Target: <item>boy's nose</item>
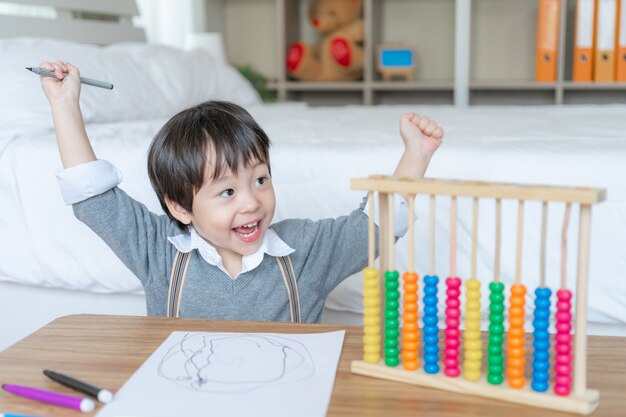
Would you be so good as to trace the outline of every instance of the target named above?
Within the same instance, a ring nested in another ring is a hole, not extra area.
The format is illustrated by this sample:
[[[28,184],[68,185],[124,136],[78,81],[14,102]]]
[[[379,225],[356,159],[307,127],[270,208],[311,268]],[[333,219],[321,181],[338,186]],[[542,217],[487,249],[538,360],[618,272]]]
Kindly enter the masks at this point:
[[[253,212],[257,210],[261,205],[260,201],[251,193],[246,193],[242,198],[240,209],[241,213],[249,212]]]

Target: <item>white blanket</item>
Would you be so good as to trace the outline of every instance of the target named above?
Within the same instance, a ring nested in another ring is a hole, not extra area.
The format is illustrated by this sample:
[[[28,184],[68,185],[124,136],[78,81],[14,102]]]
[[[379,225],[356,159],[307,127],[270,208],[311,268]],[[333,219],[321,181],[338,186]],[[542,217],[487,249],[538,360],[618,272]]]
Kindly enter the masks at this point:
[[[608,199],[593,210],[589,296],[590,320],[603,323],[626,323],[626,185],[626,106],[468,108],[396,106],[317,108],[287,104],[248,108],[273,141],[271,156],[272,170],[278,200],[275,221],[290,217],[325,218],[348,213],[360,203],[364,193],[350,190],[350,178],[392,173],[403,148],[398,131],[398,118],[403,112],[414,111],[434,117],[446,131],[444,143],[433,159],[426,176],[536,184],[603,187],[608,189]],[[0,127],[0,280],[42,286],[85,290],[95,292],[142,292],[139,283],[96,235],[74,218],[70,207],[64,206],[54,176],[61,168],[51,123]],[[112,161],[125,174],[121,187],[157,213],[161,210],[147,179],[145,158],[150,141],[165,119],[87,125],[87,130],[99,158]],[[525,221],[523,276],[531,294],[538,281],[540,204],[528,203]],[[478,276],[485,284],[493,279],[494,202],[486,200],[480,202]],[[553,204],[550,209],[548,252],[548,284],[555,290],[560,278],[560,231],[564,206]],[[505,201],[501,280],[512,283],[515,263],[516,203]],[[441,278],[449,274],[449,199],[441,197],[437,206],[437,271]],[[468,278],[470,263],[471,202],[461,198],[459,211],[458,276]],[[353,277],[332,294],[328,304],[338,310],[361,311],[360,277]],[[428,200],[418,196],[416,260],[420,276],[426,273],[428,254],[427,238]],[[574,209],[569,235],[568,282],[573,283],[576,271],[577,213]],[[397,269],[406,269],[407,243],[405,238],[397,243]]]

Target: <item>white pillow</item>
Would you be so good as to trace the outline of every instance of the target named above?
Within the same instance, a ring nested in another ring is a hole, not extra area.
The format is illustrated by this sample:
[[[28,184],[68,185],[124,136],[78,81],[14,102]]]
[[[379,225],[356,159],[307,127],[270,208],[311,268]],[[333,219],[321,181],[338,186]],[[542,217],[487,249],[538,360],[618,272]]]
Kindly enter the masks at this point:
[[[227,100],[245,106],[261,103],[259,96],[250,83],[233,67],[215,60],[207,53],[201,50],[183,51],[163,46],[138,43],[124,43],[103,47],[65,41],[36,38],[16,38],[0,40],[0,79],[3,84],[0,96],[0,123],[31,123],[42,120],[50,122],[50,109],[37,76],[27,71],[25,67],[37,66],[43,61],[63,60],[78,66],[82,76],[108,82],[114,84],[114,89],[110,90],[84,85],[81,91],[81,105],[85,122],[109,122],[123,120],[166,118],[185,108],[209,99]]]

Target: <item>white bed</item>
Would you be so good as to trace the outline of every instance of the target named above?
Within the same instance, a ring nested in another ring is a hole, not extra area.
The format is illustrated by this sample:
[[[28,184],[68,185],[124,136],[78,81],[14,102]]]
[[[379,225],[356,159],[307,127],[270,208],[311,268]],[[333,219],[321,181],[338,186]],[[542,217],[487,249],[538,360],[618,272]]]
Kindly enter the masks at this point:
[[[275,221],[290,217],[324,218],[348,213],[362,201],[363,193],[349,190],[350,178],[391,173],[402,150],[397,124],[400,113],[414,111],[432,116],[447,130],[445,140],[426,174],[435,177],[561,185],[579,185],[608,188],[608,199],[593,211],[589,300],[590,332],[626,335],[626,124],[626,106],[468,108],[399,106],[312,108],[300,103],[261,105],[253,91],[232,68],[220,65],[201,52],[184,52],[140,44],[115,45],[105,49],[64,42],[28,38],[0,41],[0,76],[6,82],[0,101],[0,350],[58,315],[76,313],[146,314],[140,284],[95,234],[75,219],[70,208],[63,205],[55,175],[61,168],[48,107],[36,77],[22,69],[46,59],[63,58],[79,66],[85,76],[115,83],[113,92],[85,87],[81,99],[89,134],[98,157],[112,161],[124,173],[122,188],[156,212],[161,212],[146,175],[145,159],[149,141],[167,118],[179,109],[209,98],[229,99],[244,104],[273,140],[271,159],[277,202]],[[361,308],[360,276],[353,276],[335,290],[328,300],[324,321],[359,324]],[[527,204],[523,270],[526,284],[531,288],[538,282],[540,205]],[[484,283],[492,280],[494,204],[488,201],[481,206],[478,276]],[[502,263],[502,280],[511,283],[514,270],[515,202],[505,202]],[[558,286],[562,206],[551,206],[548,248],[549,286]],[[437,241],[437,270],[441,277],[449,272],[449,201],[442,198],[438,204]],[[470,270],[469,249],[470,201],[460,200],[458,274],[466,278]],[[426,273],[427,255],[426,236],[427,200],[418,196],[417,270]],[[407,259],[406,239],[398,242],[397,268],[404,271]],[[576,272],[575,246],[571,244],[568,267],[572,278]],[[576,227],[572,227],[570,241],[574,241]],[[575,210],[572,225],[578,224]]]

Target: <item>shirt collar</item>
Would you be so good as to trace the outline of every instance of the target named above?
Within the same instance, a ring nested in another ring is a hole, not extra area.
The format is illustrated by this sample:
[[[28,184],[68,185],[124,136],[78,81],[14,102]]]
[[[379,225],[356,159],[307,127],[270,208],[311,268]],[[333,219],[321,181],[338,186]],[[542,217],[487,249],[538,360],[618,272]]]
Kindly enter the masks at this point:
[[[276,257],[286,256],[296,251],[285,243],[271,227],[266,232],[261,246],[257,252],[242,257],[242,268],[240,274],[232,278],[224,266],[221,257],[214,246],[201,237],[193,227],[189,226],[188,232],[176,236],[168,237],[168,241],[174,245],[179,252],[187,253],[196,248],[205,261],[212,265],[216,266],[234,280],[242,273],[250,271],[259,266],[263,260],[265,254]]]

